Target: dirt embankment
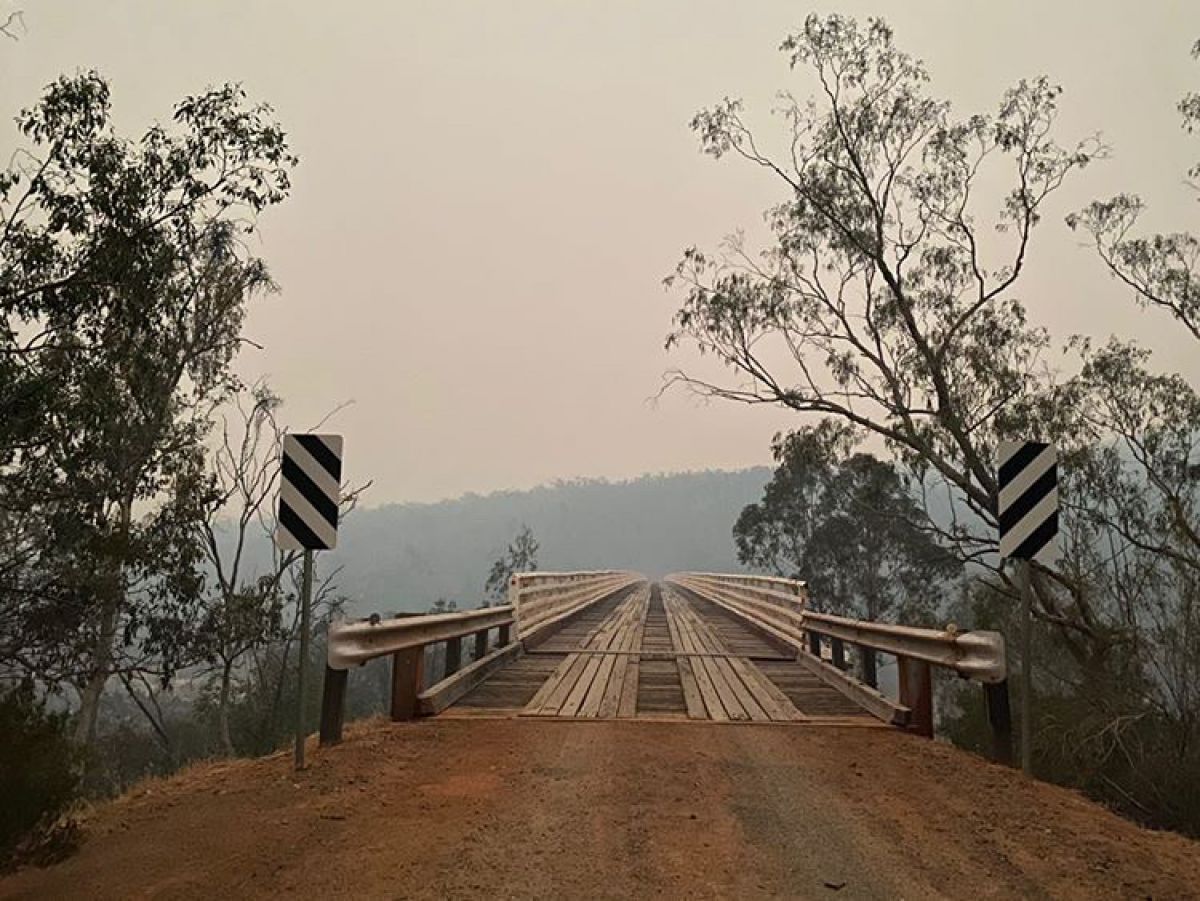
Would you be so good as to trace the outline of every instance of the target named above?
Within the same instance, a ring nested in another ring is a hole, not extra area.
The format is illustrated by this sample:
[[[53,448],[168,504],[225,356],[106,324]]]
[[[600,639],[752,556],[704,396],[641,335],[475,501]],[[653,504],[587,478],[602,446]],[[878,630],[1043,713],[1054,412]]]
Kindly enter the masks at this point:
[[[152,782],[89,815],[87,843],[74,858],[50,869],[24,871],[0,881],[0,898],[169,898],[256,897],[507,898],[773,897],[852,898],[1200,898],[1200,843],[1139,828],[1070,792],[1032,781],[948,747],[886,730],[698,724],[443,719],[401,726],[373,723],[352,728],[344,746],[312,753],[310,770],[293,775],[288,756],[202,765],[168,780]]]

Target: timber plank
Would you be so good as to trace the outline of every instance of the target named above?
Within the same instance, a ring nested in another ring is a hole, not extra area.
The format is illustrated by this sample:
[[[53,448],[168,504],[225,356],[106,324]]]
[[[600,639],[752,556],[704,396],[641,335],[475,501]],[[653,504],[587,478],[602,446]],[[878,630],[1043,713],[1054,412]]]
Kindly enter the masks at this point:
[[[648,605],[649,590],[645,589],[639,596],[634,609],[633,622],[618,647],[614,665],[596,714],[601,717],[611,717],[617,715],[624,690],[625,682],[629,677],[631,658],[630,654],[640,650],[642,629]]]
[[[626,663],[619,695],[616,706],[616,716],[630,718],[636,716],[638,692],[640,681],[640,656],[634,656],[627,658],[622,658]],[[637,623],[630,641],[630,650],[641,651],[650,604],[649,588],[642,597]]]
[[[731,719],[724,706],[709,673],[703,666],[703,659],[695,660],[692,669],[699,692],[707,710],[709,719],[723,721]],[[672,592],[664,596],[664,605],[667,611],[668,626],[671,630],[673,640],[678,650],[688,653],[696,651],[690,634],[685,631],[681,616],[682,601]]]
[[[741,662],[732,657],[713,657],[710,662],[715,666],[741,706],[750,718],[757,721],[768,721],[772,718],[763,706],[759,704],[742,678]],[[688,612],[700,648],[715,655],[724,653],[726,649],[712,628],[696,610],[690,608]]]
[[[726,677],[727,661],[721,658],[703,657],[697,659],[699,668],[706,672],[729,718],[733,720],[746,720],[751,718],[750,714],[744,707]],[[705,650],[700,641],[694,620],[684,614],[682,621],[682,630],[688,635],[692,650],[701,652]],[[728,674],[733,675],[731,669]]]

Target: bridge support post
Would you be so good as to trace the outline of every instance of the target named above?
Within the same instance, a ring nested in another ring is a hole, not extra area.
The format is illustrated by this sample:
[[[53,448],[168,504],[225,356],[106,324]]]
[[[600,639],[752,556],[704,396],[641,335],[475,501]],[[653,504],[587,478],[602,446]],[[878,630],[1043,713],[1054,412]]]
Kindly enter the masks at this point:
[[[418,713],[418,696],[422,688],[425,650],[423,646],[397,651],[393,656],[391,711],[391,720],[402,721],[413,719]]]
[[[1013,765],[1012,730],[1012,722],[1009,691],[1007,679],[995,684],[984,684],[984,688],[987,716],[991,731],[992,746],[991,751],[991,760],[1009,766]]]
[[[462,656],[462,641],[460,637],[447,639],[444,673],[443,678],[452,675],[460,669]]]
[[[336,670],[326,665],[324,677],[319,734],[319,742],[322,747],[341,742],[344,719],[344,707],[348,677],[348,670]]]
[[[505,624],[498,627],[498,647],[506,647],[510,642],[510,624]]]
[[[483,659],[487,652],[487,642],[488,630],[479,630],[474,635],[474,646],[473,651],[475,660]]]
[[[821,636],[817,633],[810,630],[807,634],[809,647],[810,652],[819,659],[821,658]]]
[[[840,670],[846,670],[846,665],[845,648],[843,640],[834,636],[831,640],[831,656],[833,665]]]
[[[897,658],[899,666],[899,686],[900,702],[911,710],[911,715],[908,725],[908,730],[926,737],[933,738],[932,682],[930,663],[923,661],[915,660],[911,658]]]
[[[863,681],[872,688],[878,688],[877,665],[877,658],[875,649],[863,646],[859,646],[858,650],[861,662],[861,676]]]

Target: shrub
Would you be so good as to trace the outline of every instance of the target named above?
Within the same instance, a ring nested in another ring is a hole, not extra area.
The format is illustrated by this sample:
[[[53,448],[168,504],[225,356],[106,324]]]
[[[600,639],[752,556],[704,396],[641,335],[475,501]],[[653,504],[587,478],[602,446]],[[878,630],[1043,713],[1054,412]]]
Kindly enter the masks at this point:
[[[42,858],[46,848],[63,849],[63,835],[75,835],[75,828],[59,821],[61,816],[78,796],[80,783],[79,757],[69,735],[67,714],[49,712],[32,681],[25,680],[0,690],[0,790],[0,862],[9,862],[19,849],[24,859],[32,852],[34,858]]]

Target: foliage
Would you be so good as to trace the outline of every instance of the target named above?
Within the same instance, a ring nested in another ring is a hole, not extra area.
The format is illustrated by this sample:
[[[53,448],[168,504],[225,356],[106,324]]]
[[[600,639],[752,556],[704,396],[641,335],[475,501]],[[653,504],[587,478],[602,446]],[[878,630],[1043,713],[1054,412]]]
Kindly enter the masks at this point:
[[[1168,312],[1196,338],[1200,341],[1200,242],[1194,234],[1183,232],[1137,236],[1134,232],[1139,218],[1145,210],[1145,204],[1136,194],[1123,193],[1107,200],[1095,201],[1083,210],[1067,217],[1068,226],[1089,234],[1097,253],[1111,274],[1131,290],[1134,298],[1141,306],[1155,308]],[[1184,130],[1191,135],[1200,127],[1200,93],[1193,92],[1186,95],[1178,104]],[[1187,173],[1191,178],[1200,178],[1200,162]],[[1200,60],[1200,40],[1193,46],[1193,56]]]
[[[18,116],[18,127],[31,144],[0,177],[0,303],[8,326],[0,338],[0,512],[11,541],[0,567],[5,634],[22,640],[4,648],[4,663],[52,682],[68,681],[81,691],[80,738],[92,740],[100,695],[111,674],[149,671],[165,683],[187,659],[189,619],[202,585],[202,553],[194,528],[217,499],[205,472],[203,443],[212,410],[238,386],[231,369],[247,297],[272,287],[264,263],[246,253],[243,238],[253,227],[253,216],[286,197],[294,157],[267,106],[247,107],[242,89],[229,85],[187,98],[175,107],[173,128],[154,125],[137,141],[120,138],[111,129],[108,83],[93,71],[56,80],[36,105]]]
[[[488,597],[501,603],[506,596],[510,578],[516,573],[533,571],[537,570],[537,554],[540,547],[528,525],[522,525],[517,535],[509,545],[504,555],[493,563],[485,585],[485,592]]]
[[[746,506],[733,529],[741,563],[808,581],[813,609],[864,619],[922,624],[938,610],[950,581],[961,572],[961,563],[918,525],[925,517],[896,466],[864,453],[852,453],[856,435],[847,426],[829,420],[776,437],[772,449],[778,466],[759,503]]]
[[[948,102],[929,97],[924,66],[894,46],[890,28],[874,18],[864,27],[837,15],[807,18],[804,28],[781,45],[793,67],[806,66],[816,77],[819,95],[806,103],[784,94],[788,150],[778,158],[766,155],[743,119],[740,102],[728,100],[696,116],[692,124],[705,151],[716,157],[733,155],[761,167],[778,179],[787,197],[766,214],[775,244],[755,258],[735,236],[713,259],[693,247],[667,282],[687,292],[667,346],[689,342],[733,371],[740,383],[720,386],[678,372],[675,378],[708,395],[831,416],[881,436],[911,469],[945,484],[981,523],[994,525],[995,479],[991,463],[994,443],[1015,427],[998,415],[1005,405],[1038,387],[1038,362],[1048,338],[1028,325],[1015,293],[1045,201],[1073,171],[1085,166],[1099,149],[1091,142],[1064,148],[1052,138],[1060,91],[1044,80],[1022,81],[1005,94],[995,114],[953,118]],[[959,526],[946,535],[964,559],[979,559],[995,550],[990,531]],[[979,181],[1006,172],[1011,185],[998,211],[989,217],[974,193]]]
[[[31,680],[27,679],[0,689],[0,733],[4,738],[0,745],[0,795],[5,799],[0,808],[0,862],[6,859],[31,832],[52,833],[58,819],[76,799],[79,788],[79,756],[70,739],[67,714],[49,712]]]

